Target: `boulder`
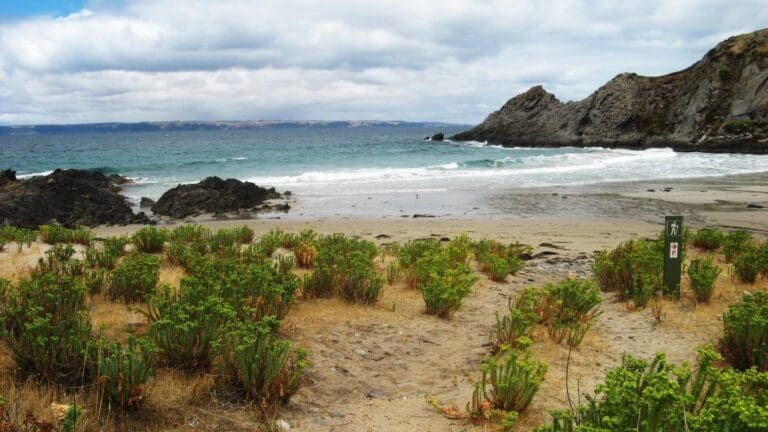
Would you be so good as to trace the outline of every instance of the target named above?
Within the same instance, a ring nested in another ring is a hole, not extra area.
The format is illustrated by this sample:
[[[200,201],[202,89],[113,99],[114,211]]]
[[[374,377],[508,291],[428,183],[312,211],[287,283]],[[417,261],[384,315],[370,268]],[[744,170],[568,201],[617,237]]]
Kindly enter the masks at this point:
[[[140,208],[150,208],[157,203],[153,200],[147,197],[141,197],[140,202]]]
[[[175,218],[183,218],[193,215],[205,213],[212,213],[217,214],[252,210],[267,200],[282,197],[274,188],[266,188],[258,186],[250,182],[244,182],[234,179],[224,180],[218,177],[209,177],[199,183],[186,185],[180,185],[165,192],[151,208],[154,214],[169,216]]]
[[[431,141],[443,141],[444,139],[444,134],[441,132],[440,132],[433,135],[432,134]]]
[[[14,182],[17,180],[15,171],[9,169],[5,169],[7,170],[0,171],[0,186],[2,186],[8,183]]]
[[[6,181],[0,183],[0,222],[22,227],[33,228],[49,223],[58,223],[66,226],[83,225],[88,226],[139,223],[151,223],[144,213],[134,214],[125,198],[112,190],[115,186],[111,179],[98,172],[78,170],[57,170],[46,176],[37,176],[23,180],[16,180],[14,176],[4,172],[3,177]]]

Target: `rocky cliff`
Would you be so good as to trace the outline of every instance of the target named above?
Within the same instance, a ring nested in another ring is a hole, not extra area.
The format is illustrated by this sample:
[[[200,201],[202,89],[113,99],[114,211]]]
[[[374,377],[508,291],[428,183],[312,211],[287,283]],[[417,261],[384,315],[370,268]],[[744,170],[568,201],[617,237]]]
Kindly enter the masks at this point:
[[[699,61],[685,70],[658,77],[646,77],[631,73],[620,74],[582,101],[563,103],[539,85],[509,100],[500,110],[494,112],[473,129],[454,135],[451,139],[461,141],[475,140],[508,146],[595,146],[630,148],[671,147],[678,151],[768,153],[768,28],[751,33],[732,37],[720,43]]]

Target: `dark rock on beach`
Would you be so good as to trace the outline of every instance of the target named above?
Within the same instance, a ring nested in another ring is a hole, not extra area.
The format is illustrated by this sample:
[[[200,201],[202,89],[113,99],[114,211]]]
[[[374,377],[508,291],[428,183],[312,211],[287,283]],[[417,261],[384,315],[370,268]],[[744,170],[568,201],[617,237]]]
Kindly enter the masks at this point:
[[[732,37],[720,43],[696,63],[684,70],[658,77],[648,77],[630,73],[619,74],[584,100],[564,103],[538,85],[512,99],[474,128],[450,138],[454,140],[465,141],[473,140],[508,146],[525,146],[548,147],[573,146],[581,147],[594,146],[636,149],[670,147],[677,151],[723,152],[768,154],[768,28],[751,33]]]
[[[153,214],[169,216],[175,218],[183,218],[193,215],[208,213],[224,213],[253,210],[268,200],[282,197],[274,188],[266,188],[258,186],[250,182],[244,182],[234,179],[224,180],[218,177],[209,177],[199,183],[186,185],[180,185],[165,192],[152,208]]]
[[[14,182],[17,180],[15,171],[9,169],[5,169],[7,170],[0,171],[0,186],[2,186],[9,183]]]
[[[431,141],[443,141],[445,137],[444,138],[444,134],[441,132],[440,132],[433,135],[432,134]]]
[[[78,170],[57,170],[46,176],[38,176],[27,179],[17,180],[13,171],[7,170],[0,173],[0,222],[22,227],[33,228],[49,223],[59,223],[66,226],[83,225],[89,226],[137,223],[150,223],[145,213],[134,214],[125,198],[114,191],[115,185],[113,179],[97,172]]]
[[[139,204],[141,208],[151,208],[156,202],[150,198],[146,197],[142,197],[140,200],[140,204]]]

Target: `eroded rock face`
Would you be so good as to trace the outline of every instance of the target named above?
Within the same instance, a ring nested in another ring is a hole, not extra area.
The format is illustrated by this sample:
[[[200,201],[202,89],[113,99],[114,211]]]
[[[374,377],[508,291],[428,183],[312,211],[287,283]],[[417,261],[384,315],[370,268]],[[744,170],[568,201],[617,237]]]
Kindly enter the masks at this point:
[[[4,172],[0,177],[9,181],[0,181],[0,223],[6,222],[12,225],[36,229],[39,225],[55,222],[67,226],[81,225],[90,226],[106,224],[150,223],[149,219],[142,213],[134,214],[125,198],[114,191],[113,180],[99,173],[79,170],[57,170],[46,176],[38,176],[23,180],[18,180]]]
[[[260,187],[250,182],[244,182],[234,179],[224,180],[218,177],[209,177],[199,183],[187,185],[180,185],[165,192],[152,207],[153,214],[163,215],[175,218],[181,218],[204,213],[226,213],[244,210],[251,210],[261,205],[267,200],[277,198],[281,196],[274,188],[266,188]]]
[[[679,151],[768,153],[768,28],[752,33],[733,37],[719,44],[694,65],[682,71],[659,77],[646,77],[630,73],[620,74],[582,101],[563,103],[539,85],[509,100],[501,109],[489,115],[481,124],[470,130],[453,136],[453,140],[474,140],[510,146],[594,146],[632,148],[671,147]]]

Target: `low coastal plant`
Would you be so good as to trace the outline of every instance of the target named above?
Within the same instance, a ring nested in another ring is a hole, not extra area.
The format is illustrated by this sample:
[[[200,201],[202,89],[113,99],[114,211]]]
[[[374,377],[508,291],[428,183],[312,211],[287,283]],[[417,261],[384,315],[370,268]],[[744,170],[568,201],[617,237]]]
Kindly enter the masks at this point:
[[[287,274],[291,272],[295,268],[296,264],[296,260],[294,256],[282,254],[283,255],[277,255],[273,262],[274,270],[279,274]]]
[[[82,252],[89,267],[93,268],[110,269],[114,268],[121,253],[121,249],[117,249],[115,245],[105,243],[102,249],[92,246],[87,248]]]
[[[391,285],[397,282],[400,278],[401,269],[400,266],[399,261],[395,259],[395,260],[391,261],[387,266],[387,272],[386,276],[388,285]]]
[[[216,356],[220,379],[241,389],[249,400],[255,401],[264,406],[280,403],[285,404],[298,388],[303,371],[308,367],[305,350],[299,348],[295,348],[291,342],[280,338],[274,333],[279,322],[273,318],[267,318],[257,322],[236,322],[228,325],[225,331],[220,332],[215,344]]]
[[[93,232],[87,228],[82,226],[76,226],[75,229],[71,230],[71,242],[85,246],[89,246],[93,243],[95,236]]]
[[[110,284],[108,290],[108,295],[113,298],[120,298],[127,302],[145,301],[154,294],[159,278],[160,258],[147,254],[134,254],[126,257],[112,273]]]
[[[687,268],[687,273],[691,282],[691,286],[693,291],[695,300],[700,303],[709,303],[713,294],[715,282],[717,278],[722,271],[720,267],[713,263],[713,258],[709,257],[705,259],[701,258],[696,258],[691,261]]]
[[[143,403],[147,394],[148,382],[152,375],[152,357],[156,350],[148,339],[136,339],[133,335],[129,336],[125,345],[118,342],[101,339],[97,342],[95,368],[94,375],[101,394],[106,401],[119,410],[135,409]]]
[[[15,242],[18,253],[19,251],[20,253],[25,245],[28,249],[38,236],[38,231],[28,229],[20,228],[5,224],[0,227],[0,251],[2,251],[5,245],[11,242]]]
[[[106,269],[100,268],[91,268],[84,271],[81,279],[86,292],[91,295],[98,295],[103,293],[109,285],[109,280],[110,274]]]
[[[50,272],[36,274],[30,279],[21,279],[17,287],[6,294],[7,298],[0,310],[0,336],[11,355],[17,368],[24,374],[39,377],[47,381],[65,384],[74,384],[83,381],[83,368],[86,363],[88,347],[91,337],[91,324],[84,305],[85,291],[81,283],[76,278]]]
[[[621,244],[610,252],[604,250],[597,253],[593,267],[595,278],[600,288],[605,292],[616,291],[621,301],[633,300],[636,307],[644,307],[656,292],[661,291],[663,284],[663,242],[656,240],[631,240]]]
[[[757,292],[745,296],[739,301],[730,305],[728,311],[723,314],[723,324],[724,328],[721,345],[723,354],[726,360],[737,369],[742,370],[754,367],[762,371],[768,371],[768,293],[762,292]]]
[[[541,312],[541,323],[547,326],[548,332],[551,338],[559,343],[565,340],[569,346],[574,347],[578,346],[586,333],[600,313],[599,308],[601,301],[599,290],[593,282],[587,280],[565,279],[555,285],[548,283],[543,289],[543,300]]]
[[[136,231],[131,238],[135,251],[142,253],[157,253],[162,252],[164,244],[168,237],[168,231],[164,229],[158,228],[151,226],[146,226]]]
[[[468,265],[469,263],[470,255],[472,251],[472,241],[467,234],[462,233],[448,242],[445,247],[447,253],[450,261],[452,264],[461,265]]]
[[[720,230],[713,228],[704,228],[697,231],[693,236],[692,242],[695,247],[701,248],[707,251],[714,251],[720,248],[726,235]]]
[[[280,228],[274,228],[269,231],[263,234],[258,240],[258,244],[264,254],[269,257],[283,244],[285,234]]]
[[[537,428],[536,432],[599,432],[676,431],[706,432],[711,431],[740,431],[751,432],[764,431],[768,422],[768,412],[765,408],[765,402],[768,398],[768,374],[751,371],[742,372],[714,367],[720,356],[710,347],[701,347],[699,351],[698,367],[693,370],[686,364],[679,366],[668,363],[664,355],[659,353],[651,362],[624,355],[621,365],[608,371],[603,382],[595,386],[595,395],[586,395],[586,402],[572,410],[552,411],[552,424]]]
[[[168,236],[168,240],[173,241],[178,241],[182,243],[201,242],[207,242],[211,235],[211,230],[202,225],[196,224],[185,224],[178,226],[169,232]]]
[[[495,353],[504,347],[517,348],[521,343],[522,338],[528,337],[530,331],[534,324],[538,322],[538,317],[533,313],[523,311],[509,304],[509,313],[501,316],[497,312],[495,315],[495,325],[492,330],[489,340],[491,351]]]
[[[419,240],[410,241],[401,246],[398,256],[398,261],[400,262],[401,268],[407,272],[419,259],[428,253],[434,252],[440,250],[440,243],[433,239],[423,239]]]
[[[314,270],[311,274],[304,277],[303,288],[304,295],[308,297],[327,297],[335,295],[339,295],[349,301],[369,304],[374,303],[379,299],[384,280],[375,270],[373,261],[377,253],[377,248],[372,242],[339,234],[334,234],[327,236],[321,236],[316,241],[317,252],[313,266]]]
[[[122,257],[125,253],[125,247],[130,243],[130,239],[125,236],[111,236],[103,239],[103,249]]]
[[[751,233],[748,230],[740,229],[728,233],[723,240],[722,245],[722,250],[727,263],[732,262],[735,257],[741,253],[744,249],[749,247],[753,243],[754,239]]]
[[[429,253],[418,260],[412,269],[418,276],[417,288],[421,291],[426,307],[426,313],[443,317],[448,317],[459,308],[464,298],[472,292],[472,288],[478,279],[467,265],[453,263],[443,250]]]
[[[474,416],[479,416],[484,409],[485,402],[492,408],[506,412],[521,412],[526,409],[539,389],[548,369],[546,364],[531,358],[530,349],[512,350],[502,353],[501,359],[487,358],[481,367],[482,377],[480,381],[475,384],[472,400],[468,405],[467,410]]]
[[[472,244],[476,259],[480,264],[480,268],[491,280],[499,282],[505,281],[508,274],[515,274],[524,267],[525,263],[521,256],[525,254],[529,254],[531,250],[528,246],[518,243],[514,243],[507,246],[499,242],[491,240],[482,240]]]
[[[295,248],[295,252],[299,266],[302,268],[308,269],[312,267],[314,260],[317,255],[317,251],[315,247],[311,243],[307,242],[302,242]]]
[[[754,284],[762,269],[761,260],[762,262],[760,250],[753,246],[742,248],[742,250],[732,259],[734,275],[738,277],[743,282]]]
[[[41,241],[47,244],[65,243],[70,242],[72,238],[72,234],[70,229],[54,224],[47,225],[43,225],[39,227],[39,233]]]

